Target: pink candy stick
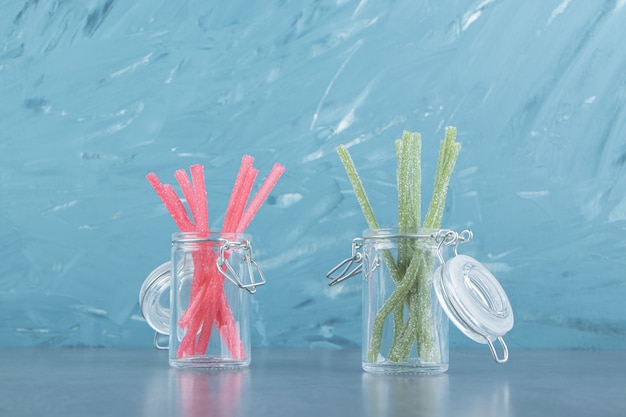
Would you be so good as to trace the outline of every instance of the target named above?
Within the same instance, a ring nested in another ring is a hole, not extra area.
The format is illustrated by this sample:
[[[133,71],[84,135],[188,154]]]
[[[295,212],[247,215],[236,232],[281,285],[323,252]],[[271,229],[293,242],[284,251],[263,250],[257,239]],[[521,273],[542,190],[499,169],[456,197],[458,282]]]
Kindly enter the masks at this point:
[[[209,288],[206,293],[206,302],[207,306],[205,322],[210,323],[214,322],[233,357],[240,357],[244,354],[241,349],[242,343],[238,336],[235,323],[223,290],[224,276],[215,268],[209,278]],[[232,232],[243,212],[249,195],[258,171],[252,167],[253,160],[251,156],[243,155],[240,168],[233,187],[227,208],[222,229],[223,233]],[[206,350],[210,336],[211,328],[207,326],[202,328],[198,343],[198,351]]]
[[[195,225],[190,221],[184,206],[172,187],[168,184],[162,184],[155,173],[149,173],[146,177],[155,190],[179,228],[182,232],[190,232],[196,230]],[[203,308],[202,304],[197,302],[203,298],[198,292],[202,292],[201,286],[195,285],[196,296],[190,300],[190,305],[181,319],[184,324],[180,326],[188,330],[180,345],[177,354],[179,358],[194,353],[195,347],[195,335],[202,325],[201,312]],[[175,174],[179,180],[184,193],[190,196],[190,191],[189,182],[184,171]],[[197,278],[203,277],[201,271],[196,270],[194,273],[194,285]],[[202,265],[202,260],[194,255],[194,264]],[[195,205],[193,199],[188,199],[188,203],[192,209]]]
[[[234,233],[238,225],[245,210],[255,180],[258,174],[258,170],[255,168],[250,168],[242,184],[238,191],[238,197],[234,205],[232,215],[230,218],[230,222],[223,225],[222,232]]]
[[[195,226],[189,218],[188,214],[182,202],[171,185],[169,184],[164,184],[164,190],[166,194],[166,206],[170,206],[173,211],[172,217],[178,226],[181,231],[195,231]]]
[[[146,177],[155,190],[173,219],[174,221],[181,231],[192,231],[196,228],[190,220],[182,203],[171,186],[167,184],[162,184],[155,173],[149,173]]]
[[[189,325],[186,329],[185,335],[181,341],[177,353],[177,358],[194,355],[196,343],[196,335],[204,323],[199,315],[194,315]]]
[[[245,355],[243,344],[238,333],[236,324],[223,290],[224,279],[215,266],[215,268],[212,272],[211,281],[207,288],[205,295],[205,302],[206,308],[205,313],[204,324],[199,336],[197,346],[197,352],[204,354],[207,349],[211,332],[211,323],[215,324],[224,342],[235,359],[242,359]],[[214,260],[211,265],[215,265]]]
[[[218,330],[227,344],[227,347],[235,359],[243,359],[245,356],[245,349],[242,341],[238,333],[237,326],[232,315],[233,314],[225,314],[216,324]],[[230,312],[230,308],[225,297],[220,297],[220,304],[218,308],[218,316],[222,311]]]
[[[204,290],[202,298],[202,302],[205,308],[202,312],[204,325],[199,336],[196,349],[197,353],[205,354],[207,349],[211,334],[213,323],[217,321],[216,317],[219,305],[217,297],[224,297],[223,291],[219,286],[218,273],[216,263],[215,255],[212,251],[207,253],[203,264],[207,267],[204,271],[205,277],[203,284]],[[223,333],[222,338],[226,341]]]
[[[197,229],[197,220],[198,222],[196,211],[195,197],[193,188],[188,176],[184,168],[179,170],[175,171],[174,175],[178,182],[180,186],[188,206],[192,215]]]
[[[234,227],[230,228],[234,224],[234,219],[238,210],[239,201],[242,199],[242,190],[245,185],[246,179],[251,168],[252,170],[253,157],[247,155],[243,155],[240,168],[233,187],[227,208],[222,228],[222,232],[234,232]],[[245,200],[243,204],[245,205]]]
[[[236,233],[243,233],[246,229],[270,193],[285,170],[285,167],[278,163],[276,163],[271,170],[266,179],[254,197],[245,211],[236,229]]]
[[[203,297],[205,286],[203,285],[199,285],[194,294],[194,295],[190,297],[190,302],[187,308],[179,320],[178,325],[182,328],[186,328],[190,325],[197,313],[202,307],[203,301]]]
[[[196,189],[200,188],[205,191],[204,181],[204,177],[194,180],[194,184],[192,184],[187,173],[184,169],[176,170],[174,175],[178,181],[194,219],[196,232],[204,231],[208,231],[208,225],[205,227],[199,226],[206,223],[207,216],[202,214],[204,208],[206,211],[206,202],[202,203],[206,198],[206,192],[204,192],[204,196],[196,195]],[[197,268],[194,272],[190,297],[190,304],[183,315],[179,320],[179,326],[183,328],[187,327],[200,306],[199,303],[203,297],[198,297],[204,278],[201,268]],[[201,265],[203,261],[204,256],[199,257],[194,254],[194,261],[197,265]],[[198,170],[198,166],[203,169],[201,165],[191,167],[193,177],[193,172]]]
[[[205,295],[207,305],[205,323],[215,323],[225,343],[234,357],[239,357],[241,341],[238,336],[235,323],[223,290],[224,277],[215,267],[209,277],[208,289]],[[224,220],[222,232],[228,232],[233,230],[232,226],[243,211],[248,196],[242,196],[246,188],[251,189],[257,170],[252,167],[253,160],[252,156],[244,155],[232,190]],[[198,343],[198,351],[206,350],[210,338],[211,328],[207,326],[202,328]]]
[[[196,229],[195,225],[190,221],[184,206],[172,187],[168,184],[162,184],[155,173],[149,173],[146,177],[161,199],[180,230],[184,232],[190,232]],[[200,316],[200,312],[203,306],[193,302],[197,295],[190,301],[190,305],[181,319],[185,324],[180,327],[187,328],[187,333],[180,346],[177,355],[181,357],[189,353],[193,353],[193,346],[189,346],[195,341],[195,334],[199,329],[202,323]],[[184,172],[175,174],[179,180],[184,193],[189,195],[190,189],[188,188],[189,182]],[[194,205],[193,200],[188,200],[188,203],[192,209]],[[194,262],[201,262],[201,260],[194,256]],[[200,273],[194,272],[195,277],[201,277]],[[198,293],[198,287],[194,291]],[[196,280],[194,277],[194,284]]]
[[[229,204],[230,211],[228,211],[222,231],[227,232],[235,231],[241,234],[250,222],[284,171],[284,167],[280,165],[275,165],[261,188],[251,203],[248,209],[245,209],[245,205],[248,199],[255,179],[259,171],[250,167],[245,179],[241,182],[236,183],[231,196],[232,204]],[[242,343],[238,336],[235,322],[231,323],[232,316],[228,315],[220,320],[216,324],[228,346],[230,352],[236,358],[242,359],[245,355],[245,351]],[[221,298],[218,313],[229,309],[227,303]],[[245,225],[242,228],[236,227],[238,225]],[[242,218],[247,213],[247,219]],[[222,276],[221,280],[222,284],[224,280]],[[238,176],[238,181],[242,179]]]
[[[194,218],[198,232],[209,232],[208,217],[208,204],[205,180],[204,172],[204,168],[201,164],[191,165],[190,170],[193,183],[193,189],[195,206]]]
[[[213,252],[210,248],[206,253],[210,259],[204,259],[204,264],[212,266],[204,274],[203,285],[206,289],[203,293],[204,316],[203,325],[197,341],[196,352],[202,354],[206,353],[213,323],[217,326],[224,341],[234,356],[239,355],[241,342],[237,335],[236,326],[223,291],[224,278],[213,266],[215,261]],[[195,210],[194,217],[198,231],[208,231],[208,211],[203,166],[195,165],[190,168],[193,182]],[[252,166],[253,158],[249,156],[244,156],[234,189],[239,190],[247,185],[252,170],[256,171]],[[242,204],[236,199],[230,199],[227,217],[232,218],[232,213],[238,209],[239,204],[245,205],[245,200]],[[254,182],[255,174],[250,181]],[[242,186],[242,177],[245,185]],[[243,211],[243,207],[238,210]],[[252,187],[251,183],[248,188]]]

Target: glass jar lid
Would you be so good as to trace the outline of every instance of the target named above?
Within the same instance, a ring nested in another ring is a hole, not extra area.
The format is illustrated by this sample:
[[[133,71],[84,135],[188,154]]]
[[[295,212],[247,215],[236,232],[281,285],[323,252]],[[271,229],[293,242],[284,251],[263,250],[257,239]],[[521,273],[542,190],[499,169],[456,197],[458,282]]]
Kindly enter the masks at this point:
[[[168,261],[155,268],[148,276],[142,285],[139,294],[139,302],[141,313],[146,321],[158,334],[169,335],[170,327],[170,297],[171,275],[171,262]]]
[[[479,343],[488,344],[497,362],[505,362],[508,358],[508,350],[502,338],[513,326],[514,322],[512,307],[502,287],[492,273],[481,263],[466,255],[457,255],[447,261],[437,269],[433,278],[434,287],[438,300],[450,319],[460,331],[473,340]],[[497,340],[500,342],[504,350],[504,358],[499,358],[492,343]]]

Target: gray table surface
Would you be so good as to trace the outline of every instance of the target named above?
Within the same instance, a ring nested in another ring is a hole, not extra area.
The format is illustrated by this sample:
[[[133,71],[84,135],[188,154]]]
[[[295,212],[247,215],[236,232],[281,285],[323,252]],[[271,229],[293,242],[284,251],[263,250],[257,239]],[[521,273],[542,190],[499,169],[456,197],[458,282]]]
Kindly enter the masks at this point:
[[[486,349],[452,351],[449,372],[435,376],[371,375],[360,369],[360,352],[353,350],[254,350],[252,364],[248,369],[236,371],[190,371],[173,369],[168,366],[166,352],[149,349],[4,349],[0,358],[0,416],[148,416],[152,417],[167,416],[273,416],[321,417],[342,416],[499,416],[626,416],[626,351],[511,351],[509,363],[496,365]]]

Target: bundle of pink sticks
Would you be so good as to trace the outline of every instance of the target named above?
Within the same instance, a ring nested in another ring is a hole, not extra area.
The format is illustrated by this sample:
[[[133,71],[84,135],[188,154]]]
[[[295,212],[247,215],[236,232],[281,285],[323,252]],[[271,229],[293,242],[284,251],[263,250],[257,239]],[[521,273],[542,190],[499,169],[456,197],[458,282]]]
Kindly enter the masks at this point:
[[[246,354],[224,292],[224,275],[218,270],[215,251],[208,245],[206,249],[196,252],[193,257],[194,271],[189,306],[178,321],[178,326],[186,331],[177,351],[178,358],[206,354],[213,325],[218,331],[234,359],[243,359]],[[181,232],[194,232],[201,236],[209,236],[208,205],[203,165],[197,164],[190,167],[191,180],[184,169],[177,170],[174,175],[178,182],[189,209],[188,213],[181,199],[170,184],[163,184],[152,171],[146,177],[160,198]],[[221,233],[244,233],[250,223],[285,170],[281,164],[276,163],[259,189],[248,204],[249,199],[258,171],[253,165],[254,158],[244,154],[230,197],[222,226]]]

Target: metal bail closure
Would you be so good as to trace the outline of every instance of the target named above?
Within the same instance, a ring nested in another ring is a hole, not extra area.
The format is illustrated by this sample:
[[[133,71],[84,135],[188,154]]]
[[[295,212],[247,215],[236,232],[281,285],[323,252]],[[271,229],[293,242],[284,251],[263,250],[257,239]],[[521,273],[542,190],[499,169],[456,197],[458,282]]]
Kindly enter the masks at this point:
[[[352,256],[345,259],[329,271],[325,276],[330,279],[329,286],[333,286],[343,281],[361,273],[362,269],[362,255],[359,251],[363,246],[363,238],[354,238],[352,244]],[[358,264],[352,268],[355,263]]]
[[[433,279],[434,288],[440,304],[451,320],[466,336],[479,343],[488,344],[496,363],[505,363],[508,359],[508,349],[502,337],[513,327],[514,319],[512,308],[505,292],[497,280],[486,267],[474,259],[466,255],[457,255],[450,259],[436,270]],[[497,353],[493,342],[497,340],[501,345],[503,350],[501,358]]]
[[[256,287],[266,283],[264,276],[257,262],[252,258],[250,241],[246,240],[238,241],[230,241],[226,239],[220,239],[220,244],[218,257],[216,261],[219,272],[225,277],[240,288],[246,290],[253,295],[256,291]],[[243,262],[246,264],[248,273],[248,283],[244,283],[237,272],[228,261],[229,253],[226,252],[233,248],[243,250]],[[256,282],[254,275],[255,269],[260,279]]]

